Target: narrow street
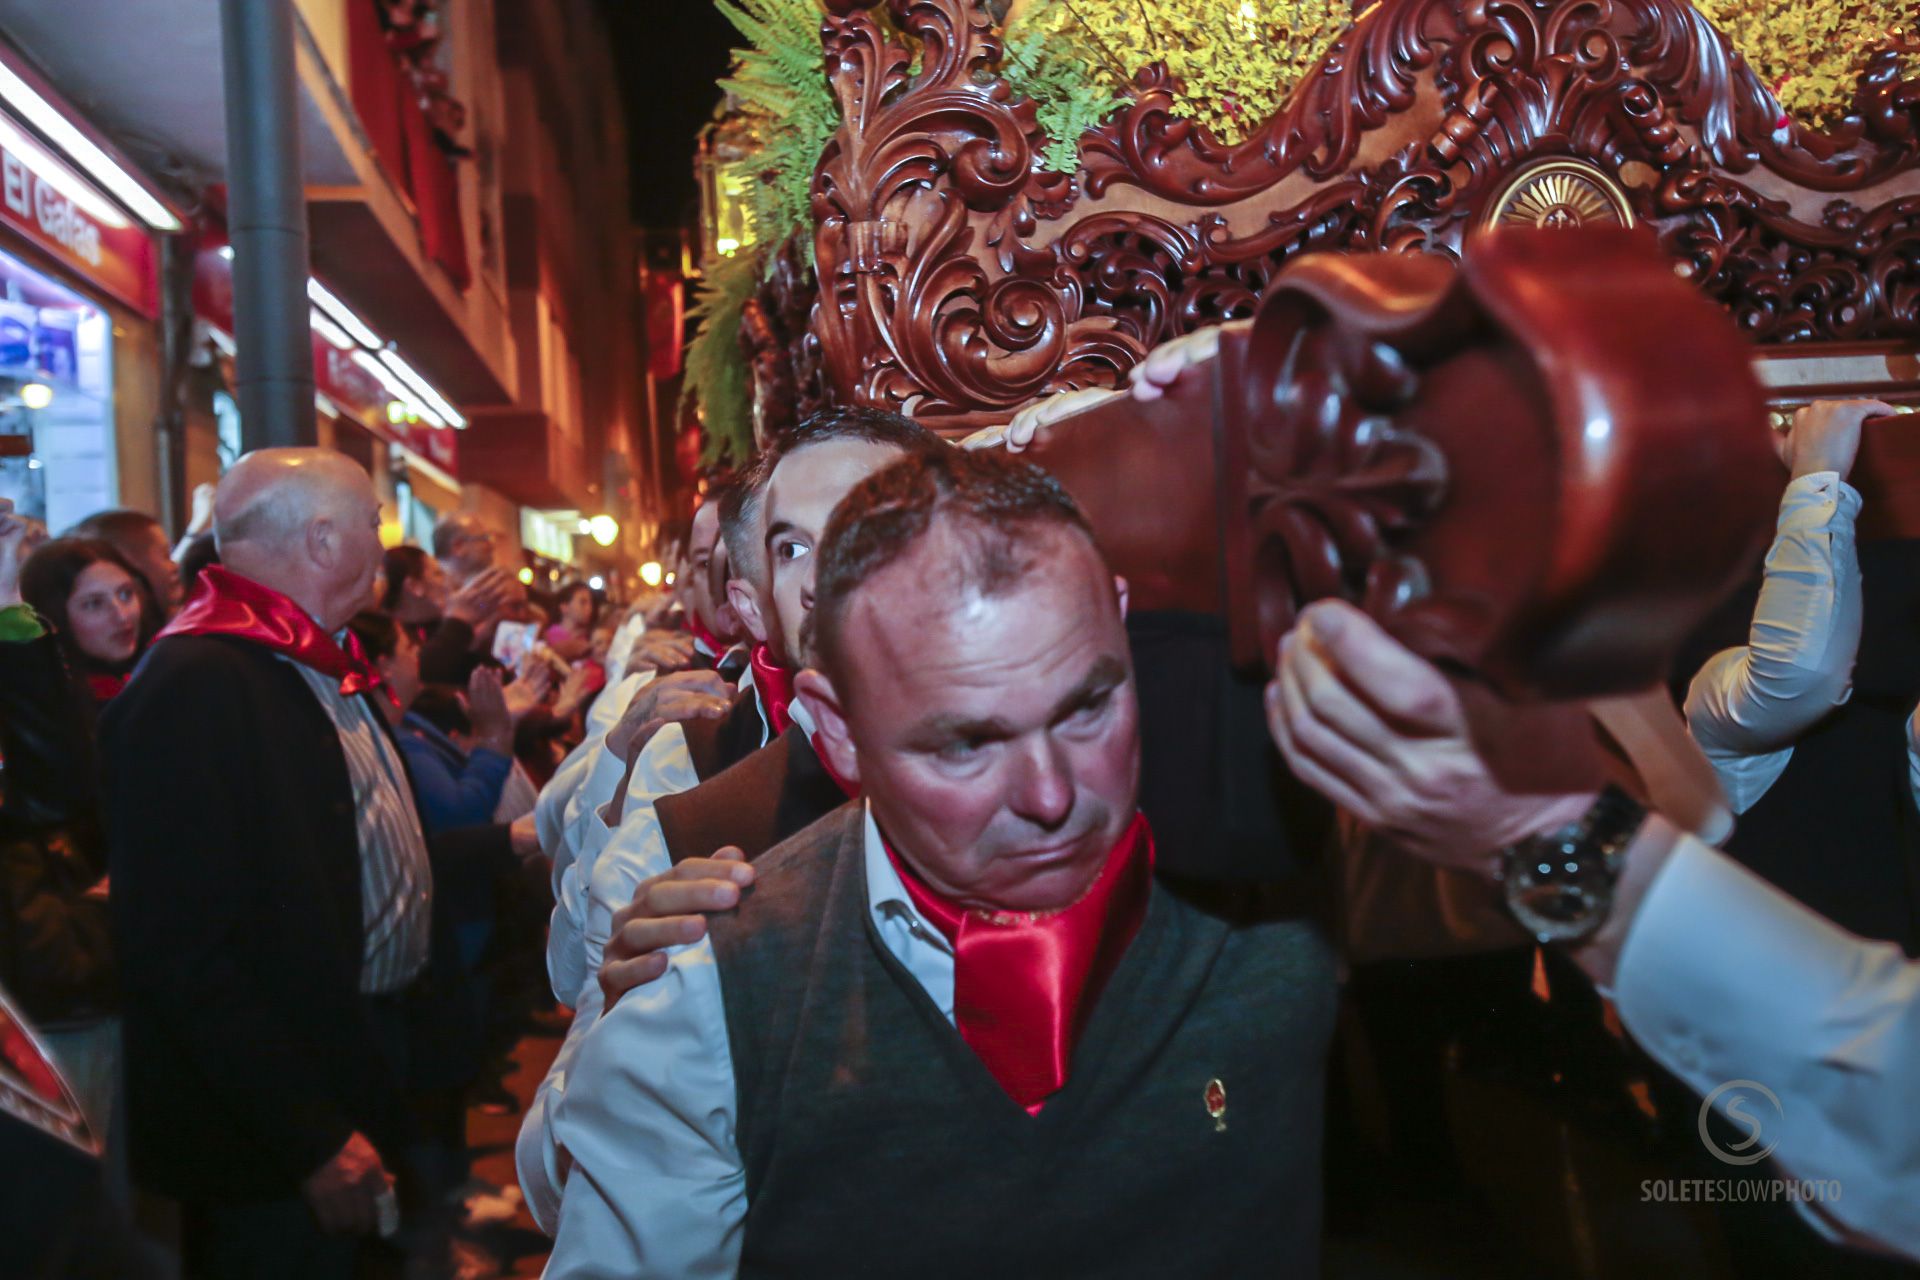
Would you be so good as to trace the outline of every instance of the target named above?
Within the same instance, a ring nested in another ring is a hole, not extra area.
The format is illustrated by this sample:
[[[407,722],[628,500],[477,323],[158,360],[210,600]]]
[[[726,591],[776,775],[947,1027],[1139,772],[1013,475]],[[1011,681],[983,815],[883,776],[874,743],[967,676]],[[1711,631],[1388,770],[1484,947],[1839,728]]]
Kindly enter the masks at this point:
[[[559,1010],[549,1026],[538,1027],[513,1048],[512,1069],[503,1082],[519,1105],[512,1114],[498,1114],[476,1106],[469,1110],[467,1129],[475,1185],[464,1200],[461,1222],[454,1235],[452,1280],[492,1280],[496,1277],[539,1277],[548,1255],[549,1240],[532,1221],[519,1190],[514,1165],[514,1143],[526,1107],[558,1049],[565,1026],[565,1010]]]

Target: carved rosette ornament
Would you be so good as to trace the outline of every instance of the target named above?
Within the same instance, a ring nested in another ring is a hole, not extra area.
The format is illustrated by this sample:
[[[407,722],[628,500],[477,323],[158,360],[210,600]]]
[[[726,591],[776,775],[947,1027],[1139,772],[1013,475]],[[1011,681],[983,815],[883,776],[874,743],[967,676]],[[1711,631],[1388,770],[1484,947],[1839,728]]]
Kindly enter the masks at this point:
[[[1035,115],[996,75],[1001,37],[984,0],[887,0],[898,40],[857,0],[834,0],[822,29],[828,69],[845,121],[823,158],[812,190],[820,289],[811,324],[828,398],[899,408],[954,431],[1005,419],[1016,406],[1050,391],[1117,383],[1148,348],[1199,327],[1245,315],[1284,262],[1312,249],[1429,253],[1457,260],[1467,238],[1489,224],[1638,225],[1757,342],[1905,338],[1920,333],[1920,82],[1901,82],[1891,53],[1871,62],[1847,118],[1825,133],[1789,127],[1776,134],[1778,104],[1726,41],[1685,0],[1385,0],[1367,10],[1267,126],[1231,147],[1173,114],[1165,68],[1143,69],[1131,103],[1081,141],[1081,169],[1071,176],[1038,171]]]

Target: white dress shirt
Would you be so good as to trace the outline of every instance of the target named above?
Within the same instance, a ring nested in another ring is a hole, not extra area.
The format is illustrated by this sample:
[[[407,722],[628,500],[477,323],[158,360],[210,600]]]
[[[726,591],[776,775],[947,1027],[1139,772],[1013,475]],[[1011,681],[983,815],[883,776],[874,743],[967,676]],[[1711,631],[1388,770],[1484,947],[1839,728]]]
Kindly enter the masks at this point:
[[[670,868],[671,861],[653,804],[657,798],[690,790],[699,783],[680,725],[670,723],[648,742],[635,766],[617,831],[608,831],[598,804],[589,809],[579,855],[556,885],[556,902],[548,943],[548,969],[556,999],[574,1008],[574,1020],[527,1110],[516,1143],[516,1164],[523,1193],[535,1221],[550,1234],[556,1229],[561,1193],[570,1163],[556,1141],[551,1122],[554,1107],[567,1088],[571,1065],[580,1042],[599,1018],[603,999],[597,977],[615,913],[631,901],[640,882]],[[751,676],[747,674],[740,685],[752,694]],[[762,716],[761,746],[769,740]]]
[[[596,867],[616,833],[605,824],[603,812],[627,774],[626,764],[615,753],[603,749],[597,756],[588,777],[568,805],[568,843],[573,855],[564,869],[557,866],[554,877],[555,907],[551,918],[547,954],[549,977],[556,1000],[572,1005],[583,981],[598,965],[597,951],[590,967],[583,946],[592,901],[590,892]],[[642,749],[627,780],[621,829],[650,811],[653,798],[690,789],[698,780],[681,726],[671,722],[660,729]]]
[[[1778,1096],[1779,1112],[1749,1092],[1744,1109],[1791,1178],[1839,1183],[1839,1198],[1796,1205],[1823,1234],[1920,1257],[1920,968],[1892,945],[1851,936],[1691,836],[1682,836],[1640,902],[1620,954],[1612,992],[1626,1027],[1649,1053],[1704,1097],[1731,1081],[1756,1082]]]
[[[588,709],[584,739],[563,760],[540,793],[535,808],[536,828],[543,853],[554,863],[556,892],[559,873],[574,855],[569,839],[569,806],[588,777],[608,735],[640,689],[654,678],[651,670],[609,682]]]
[[[610,641],[605,665],[610,683],[616,682],[625,675],[630,664],[634,647],[647,628],[644,619],[636,613],[628,616],[616,630]]]
[[[736,1091],[720,978],[710,940],[669,951],[669,969],[661,979],[626,994],[581,1040],[572,1070],[572,1083],[559,1100],[552,1121],[558,1144],[572,1160],[546,1275],[552,1280],[585,1280],[590,1277],[669,1277],[687,1280],[733,1276],[740,1253],[747,1207],[744,1166],[735,1141]],[[869,908],[882,942],[947,1017],[953,1019],[954,959],[950,942],[915,909],[885,849],[870,811],[866,817],[864,866]]]
[[[1744,813],[1776,782],[1791,759],[1795,739],[1850,696],[1852,670],[1861,632],[1861,589],[1854,528],[1862,498],[1833,471],[1799,477],[1789,484],[1781,501],[1775,539],[1765,562],[1764,577],[1747,644],[1717,653],[1693,679],[1685,704],[1689,728],[1718,775],[1734,813]]]

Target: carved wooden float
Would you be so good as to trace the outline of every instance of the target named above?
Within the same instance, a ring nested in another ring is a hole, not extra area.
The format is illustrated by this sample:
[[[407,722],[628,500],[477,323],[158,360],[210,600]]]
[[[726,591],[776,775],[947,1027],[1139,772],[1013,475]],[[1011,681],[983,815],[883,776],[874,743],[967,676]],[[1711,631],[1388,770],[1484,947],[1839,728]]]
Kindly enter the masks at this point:
[[[1782,479],[1747,347],[1722,311],[1676,276],[1643,236],[1613,229],[1564,233],[1514,229],[1477,240],[1458,268],[1435,256],[1311,255],[1291,264],[1266,292],[1252,325],[1223,335],[1219,356],[1186,370],[1158,402],[1115,397],[1042,429],[1031,456],[1056,473],[1085,507],[1137,608],[1212,612],[1228,618],[1236,662],[1261,663],[1306,601],[1335,595],[1361,604],[1423,655],[1477,671],[1511,694],[1580,698],[1642,690],[1664,681],[1673,653],[1752,566],[1769,537]]]
[[[890,406],[956,432],[998,420],[1045,392],[1115,384],[1146,350],[1206,325],[1244,315],[1285,262],[1318,249],[1458,256],[1488,225],[1637,225],[1649,228],[1670,260],[1783,370],[1768,382],[1780,400],[1820,383],[1920,397],[1911,354],[1920,332],[1920,84],[1902,80],[1891,53],[1871,61],[1846,119],[1827,131],[1782,126],[1769,89],[1685,0],[1379,0],[1335,45],[1283,108],[1239,146],[1224,146],[1174,113],[1163,67],[1143,69],[1134,102],[1082,138],[1079,172],[1063,176],[1034,167],[1043,140],[1032,109],[995,76],[1001,37],[984,0],[886,0],[897,35],[875,18],[876,0],[828,0],[825,61],[846,120],[821,160],[812,198],[818,282],[791,260],[757,299],[744,341],[755,354],[761,414],[777,423],[824,401]]]
[[[1687,0],[1385,0],[1370,6],[1273,118],[1233,147],[1174,115],[1165,69],[1144,69],[1133,102],[1082,140],[1075,174],[1044,173],[1033,162],[1043,142],[1032,111],[995,75],[1002,44],[985,0],[887,0],[893,29],[873,15],[878,0],[829,0],[822,42],[845,122],[823,156],[812,193],[817,280],[793,245],[751,309],[742,337],[755,363],[756,416],[775,426],[826,402],[884,405],[957,432],[1006,419],[1020,404],[1062,389],[1114,385],[1149,348],[1207,325],[1245,315],[1284,264],[1316,250],[1458,257],[1487,226],[1632,224],[1649,229],[1672,264],[1729,314],[1769,366],[1763,379],[1780,402],[1850,390],[1920,400],[1920,83],[1901,80],[1892,54],[1870,63],[1847,118],[1826,132],[1781,123],[1770,90]]]

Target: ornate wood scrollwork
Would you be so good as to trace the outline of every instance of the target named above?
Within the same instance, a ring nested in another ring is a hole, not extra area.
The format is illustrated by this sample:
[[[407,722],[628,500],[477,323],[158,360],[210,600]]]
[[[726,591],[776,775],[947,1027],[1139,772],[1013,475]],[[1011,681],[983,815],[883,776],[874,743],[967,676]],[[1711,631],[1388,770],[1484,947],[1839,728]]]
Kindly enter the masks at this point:
[[[1217,355],[1186,370],[1156,402],[1113,396],[1044,427],[1030,450],[1081,502],[1115,570],[1128,578],[1134,608],[1209,611],[1225,616],[1237,659],[1250,666],[1267,661],[1305,603],[1334,596],[1360,605],[1420,653],[1478,671],[1510,692],[1575,697],[1642,689],[1663,680],[1672,655],[1766,545],[1780,478],[1746,345],[1709,301],[1678,280],[1647,238],[1611,228],[1558,232],[1522,227],[1471,239],[1461,266],[1434,255],[1312,255],[1290,264],[1267,292],[1252,323],[1222,332]],[[1688,554],[1670,554],[1682,528]]]
[[[1115,383],[1152,345],[1210,323],[1245,315],[1284,262],[1313,248],[1429,253],[1452,259],[1489,218],[1544,223],[1634,222],[1648,227],[1677,266],[1760,343],[1883,338],[1920,334],[1920,82],[1901,82],[1891,54],[1875,60],[1858,86],[1851,115],[1828,132],[1782,128],[1771,93],[1685,0],[1383,0],[1340,39],[1279,114],[1247,141],[1229,148],[1175,115],[1164,67],[1142,71],[1132,103],[1081,142],[1082,168],[1072,177],[1035,171],[1035,116],[993,73],[1001,52],[997,28],[982,0],[888,0],[895,25],[917,44],[920,63],[855,0],[836,0],[823,27],[828,69],[846,121],[822,160],[813,191],[820,292],[811,323],[828,397],[896,407],[955,430],[1005,418],[1014,407],[1045,392]]]

